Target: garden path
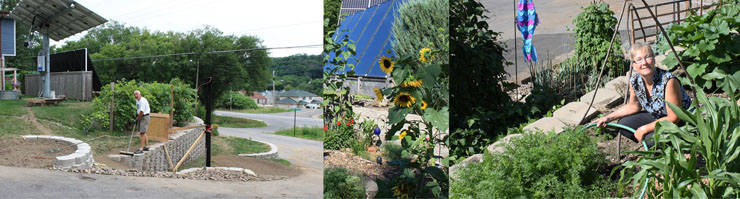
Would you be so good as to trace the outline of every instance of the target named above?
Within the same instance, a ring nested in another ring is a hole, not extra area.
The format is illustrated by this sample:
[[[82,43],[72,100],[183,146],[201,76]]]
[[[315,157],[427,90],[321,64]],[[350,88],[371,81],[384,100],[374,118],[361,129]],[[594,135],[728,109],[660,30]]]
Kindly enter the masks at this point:
[[[27,111],[29,114],[29,116],[30,120],[35,127],[43,134],[41,135],[55,135],[48,128],[40,124],[37,120],[31,108],[30,107],[26,107]]]

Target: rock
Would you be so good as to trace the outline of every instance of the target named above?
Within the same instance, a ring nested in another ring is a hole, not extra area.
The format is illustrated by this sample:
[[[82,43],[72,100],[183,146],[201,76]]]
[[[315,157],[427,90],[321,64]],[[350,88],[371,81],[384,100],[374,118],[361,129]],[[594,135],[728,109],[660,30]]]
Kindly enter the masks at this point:
[[[533,132],[539,130],[543,131],[544,132],[554,132],[558,134],[563,131],[563,128],[567,126],[564,123],[557,119],[552,117],[546,117],[538,120],[524,127],[523,130],[526,132]]]
[[[457,172],[460,169],[474,163],[481,163],[483,160],[483,154],[476,154],[474,155],[469,157],[459,163],[454,165],[449,168],[450,178],[454,179],[458,179]]]
[[[603,88],[591,91],[584,95],[580,99],[583,103],[590,104],[593,98],[593,106],[600,108],[613,108],[618,104],[622,102],[622,96],[617,91],[610,89]],[[594,99],[595,93],[596,95]]]
[[[243,172],[245,174],[252,176],[257,176],[252,170],[248,169],[244,169]]]
[[[490,154],[495,154],[502,153],[506,150],[505,147],[508,143],[510,143],[512,139],[517,138],[522,136],[522,134],[511,134],[507,136],[488,146],[487,149]]]
[[[596,117],[598,111],[594,108],[589,109],[588,104],[581,102],[571,102],[564,106],[554,112],[553,116],[559,120],[567,125],[579,125]],[[586,112],[587,108],[589,110],[587,115]],[[584,113],[587,116],[583,119]]]

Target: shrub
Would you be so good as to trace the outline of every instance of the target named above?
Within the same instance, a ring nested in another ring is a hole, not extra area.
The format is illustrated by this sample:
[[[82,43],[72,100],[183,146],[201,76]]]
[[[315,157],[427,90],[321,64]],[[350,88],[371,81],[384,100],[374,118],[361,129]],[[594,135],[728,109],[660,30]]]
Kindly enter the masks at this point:
[[[394,21],[392,28],[392,32],[395,38],[391,43],[395,52],[400,55],[412,55],[417,53],[421,48],[440,49],[447,49],[448,44],[449,26],[448,22],[449,10],[449,2],[446,0],[431,0],[427,1],[417,0],[410,0],[400,6],[397,17],[396,15]],[[432,58],[432,63],[449,63],[448,52],[443,52]],[[438,35],[445,35],[445,37],[438,37]]]
[[[543,133],[525,134],[519,139],[514,139],[503,154],[485,154],[484,161],[478,164],[472,164],[460,171],[460,179],[452,182],[451,198],[588,198],[605,197],[613,186],[599,176],[597,170],[600,164],[605,161],[604,154],[600,153],[596,144],[589,136],[571,130],[567,130],[559,135],[551,134],[547,135]]]
[[[136,101],[133,95],[134,90],[139,90],[143,96],[147,99],[150,105],[151,113],[164,112],[169,112],[172,108],[170,105],[170,85],[174,86],[174,114],[174,119],[183,123],[192,120],[193,110],[193,102],[195,102],[195,91],[178,79],[174,79],[168,84],[159,83],[155,82],[151,83],[138,83],[134,80],[128,81],[124,79],[117,82],[113,91],[108,87],[103,87],[99,96],[93,100],[93,105],[94,113],[90,116],[100,122],[101,126],[107,127],[110,123],[110,119],[109,115],[111,99],[114,98],[114,130],[124,130],[127,126],[132,125],[130,121],[134,120],[136,116]]]
[[[387,161],[397,160],[401,159],[402,155],[403,147],[400,145],[396,143],[392,142],[387,142],[381,146],[383,150],[383,158],[384,156]]]
[[[343,117],[334,119],[338,121],[333,127],[331,131],[327,132],[324,139],[324,149],[335,150],[352,147],[352,141],[356,142],[357,137],[355,132],[351,124],[354,123],[352,117]],[[351,125],[347,125],[348,122]]]
[[[324,168],[324,180],[323,184],[324,190],[324,198],[365,198],[365,190],[364,186],[360,177],[351,175],[348,174],[346,169],[342,168]]]
[[[614,27],[617,23],[614,12],[609,9],[609,4],[603,2],[593,3],[584,8],[573,21],[575,27],[574,31],[576,37],[575,52],[578,65],[587,71],[599,71],[608,51],[613,51],[610,53],[611,57],[606,65],[606,71],[609,77],[615,77],[624,74],[624,58],[621,54],[615,54],[615,52],[621,52],[621,44],[618,33],[610,50],[609,48],[610,40],[615,32]],[[591,87],[594,85],[587,85]]]
[[[740,1],[735,0],[731,1],[727,1],[719,8],[712,10],[701,16],[691,16],[686,18],[684,22],[673,25],[666,30],[670,39],[675,46],[684,48],[685,50],[678,53],[688,73],[699,87],[705,89],[712,89],[721,88],[727,82],[726,77],[730,75],[740,78],[740,33]],[[670,69],[674,69],[679,63],[671,52],[662,63]],[[657,45],[658,52],[666,52],[670,51],[670,47],[664,38]],[[688,85],[688,80],[684,80],[681,84]]]
[[[258,108],[257,104],[254,101],[254,100],[241,93],[231,91],[233,92],[228,93],[228,92],[223,95],[219,98],[217,102],[217,106],[221,108],[229,108],[229,107],[237,109],[254,109]]]

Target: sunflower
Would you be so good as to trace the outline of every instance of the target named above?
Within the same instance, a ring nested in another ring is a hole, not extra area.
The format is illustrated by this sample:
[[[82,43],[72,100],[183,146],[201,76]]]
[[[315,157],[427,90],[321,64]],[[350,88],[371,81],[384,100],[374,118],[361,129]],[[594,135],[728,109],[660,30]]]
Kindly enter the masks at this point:
[[[381,70],[387,74],[390,74],[393,70],[394,66],[394,62],[390,58],[383,56],[379,59],[379,61]]]
[[[408,193],[409,191],[407,187],[403,184],[400,184],[392,188],[392,189],[394,192],[393,196],[395,197],[402,198],[409,198],[409,194]]]
[[[428,104],[427,105],[426,101],[422,100],[421,110],[425,110],[426,109]]]
[[[406,108],[407,107],[411,107],[414,103],[415,105],[416,98],[415,98],[409,94],[404,92],[401,92],[401,93],[395,96],[394,103],[399,106]]]
[[[404,87],[413,87],[418,88],[422,86],[422,80],[416,80],[414,81],[407,81],[402,83],[401,86]]]
[[[423,48],[418,52],[420,53],[420,57],[419,58],[421,62],[426,63],[430,62],[434,57],[432,56],[431,55],[429,59],[427,59],[426,55],[432,50],[428,48]]]
[[[407,134],[406,130],[405,132],[404,130],[399,136],[399,140],[403,140],[403,139]]]
[[[376,94],[376,100],[378,101],[382,101],[383,99],[383,95],[380,89],[376,88],[374,88],[374,90]]]

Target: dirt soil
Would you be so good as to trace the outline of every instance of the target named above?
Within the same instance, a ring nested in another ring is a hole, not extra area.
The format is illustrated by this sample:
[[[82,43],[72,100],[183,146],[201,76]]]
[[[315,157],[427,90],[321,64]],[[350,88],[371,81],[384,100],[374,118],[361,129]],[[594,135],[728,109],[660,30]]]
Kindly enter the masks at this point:
[[[331,150],[325,150],[324,155],[324,162],[325,168],[344,168],[350,171],[350,173],[363,175],[373,180],[377,179],[381,179],[385,180],[390,179],[398,173],[397,169],[387,164],[380,165],[375,162],[367,160],[353,154],[339,151]]]
[[[43,140],[26,140],[19,138],[17,139],[0,140],[0,165],[9,166],[31,168],[51,168],[56,162],[56,157],[71,154],[76,150],[76,146],[67,147],[54,153],[50,153],[51,149],[57,149],[69,145],[69,143],[61,141]]]

